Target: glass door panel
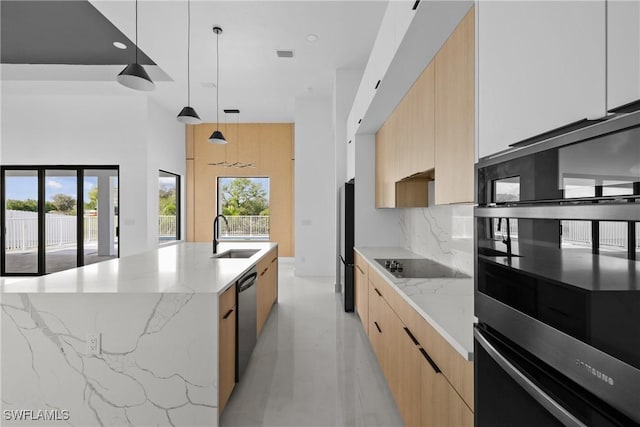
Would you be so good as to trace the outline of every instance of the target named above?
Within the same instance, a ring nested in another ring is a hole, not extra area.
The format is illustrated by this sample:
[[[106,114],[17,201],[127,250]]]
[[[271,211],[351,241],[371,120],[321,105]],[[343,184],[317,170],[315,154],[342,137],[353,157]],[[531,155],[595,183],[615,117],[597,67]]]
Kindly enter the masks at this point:
[[[84,199],[83,231],[84,237],[84,265],[90,264],[118,257],[118,241],[119,237],[118,216],[118,169],[89,169],[84,171],[83,181]]]
[[[45,273],[52,273],[76,267],[78,246],[77,231],[78,226],[77,211],[77,170],[45,170]]]
[[[4,204],[5,208],[4,223],[5,230],[4,249],[4,272],[10,274],[38,274],[38,246],[39,238],[38,215],[38,170],[6,170],[4,185]]]

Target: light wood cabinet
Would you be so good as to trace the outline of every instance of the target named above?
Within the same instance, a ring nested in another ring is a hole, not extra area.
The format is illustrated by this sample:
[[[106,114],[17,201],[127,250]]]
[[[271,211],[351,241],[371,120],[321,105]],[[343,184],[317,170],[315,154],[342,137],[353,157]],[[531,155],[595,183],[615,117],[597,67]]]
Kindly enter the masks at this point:
[[[219,370],[218,374],[219,382],[218,413],[222,413],[231,394],[235,386],[236,350],[236,289],[235,285],[225,291],[219,298]]]
[[[421,361],[419,358],[419,377],[421,393],[419,406],[420,410],[420,425],[426,427],[442,427],[446,426],[465,427],[472,427],[474,422],[473,417],[473,413],[449,383],[442,373],[437,372],[435,367],[430,363],[425,355],[426,353],[421,353]]]
[[[462,358],[404,299],[364,258],[360,257],[359,262],[368,264],[369,302],[368,326],[370,341],[405,424],[409,426],[452,427],[471,427],[473,423],[473,363]]]
[[[435,57],[435,92],[436,96],[435,111],[435,204],[443,204],[473,202],[474,197],[473,185],[474,181],[475,103],[475,14],[473,7],[463,19]]]
[[[368,300],[369,302],[368,294],[369,296],[368,281],[368,263],[361,258],[360,254],[354,253],[355,265],[355,307],[365,331],[367,335],[369,334],[368,321],[369,305]]]
[[[395,142],[395,182],[411,176],[434,168],[435,112],[435,67],[433,61],[423,72],[410,89],[392,114],[397,123],[393,138]]]
[[[392,118],[386,122],[380,130],[376,133],[375,144],[375,183],[376,191],[375,204],[376,208],[395,208],[395,178],[394,163],[395,151],[393,137],[396,128],[394,119]]]
[[[258,278],[257,287],[257,334],[260,334],[271,310],[273,304],[277,301],[278,289],[278,268],[277,263],[278,255],[277,248],[274,248],[258,262],[257,267]]]

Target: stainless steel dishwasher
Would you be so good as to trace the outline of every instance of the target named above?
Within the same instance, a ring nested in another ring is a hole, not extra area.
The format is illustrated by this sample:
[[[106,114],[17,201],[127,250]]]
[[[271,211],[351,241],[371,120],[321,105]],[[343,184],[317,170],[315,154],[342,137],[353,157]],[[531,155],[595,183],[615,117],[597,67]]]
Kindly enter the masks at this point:
[[[237,315],[236,319],[237,323],[236,358],[236,383],[241,378],[246,370],[251,355],[257,340],[257,268],[254,266],[244,275],[238,280],[236,285],[237,295]]]

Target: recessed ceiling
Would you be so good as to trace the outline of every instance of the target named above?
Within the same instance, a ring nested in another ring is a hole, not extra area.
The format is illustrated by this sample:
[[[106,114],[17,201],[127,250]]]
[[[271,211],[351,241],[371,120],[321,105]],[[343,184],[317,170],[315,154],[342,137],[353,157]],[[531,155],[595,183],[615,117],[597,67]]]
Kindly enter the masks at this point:
[[[0,5],[1,25],[0,56],[2,64],[64,64],[87,65],[113,65],[126,64],[135,60],[135,44],[98,11],[89,1],[23,1],[2,1]],[[156,65],[144,52],[138,50],[138,63],[149,65]],[[113,42],[123,43],[128,50],[117,49]]]
[[[342,68],[364,68],[386,7],[387,1],[212,1],[194,0],[191,4],[191,104],[205,121],[215,122],[215,89],[211,84],[215,79],[215,35],[211,28],[217,24],[225,30],[220,36],[220,108],[240,108],[242,122],[293,122],[295,97],[310,96],[309,87],[313,87],[312,95],[332,97],[334,70]],[[176,115],[187,102],[187,1],[140,1],[138,5],[139,45],[166,76],[164,80],[149,72],[158,85],[155,91],[146,95]],[[130,93],[116,89],[115,74],[110,70],[101,77],[82,78],[77,66],[56,65],[38,66],[53,70],[50,78],[42,78],[43,72],[30,71],[37,77],[29,77],[28,73],[14,71],[9,65],[3,64],[2,88],[4,94],[77,94],[84,93],[99,94]],[[106,18],[130,41],[135,38],[134,0],[116,1],[103,0],[90,2]],[[274,53],[283,48],[295,51],[294,58],[280,59]],[[106,46],[117,54],[132,54],[129,49],[121,50],[114,47],[112,38]],[[307,41],[308,34],[316,34],[319,38],[314,44]],[[88,24],[76,37],[95,28]],[[78,76],[76,82],[62,76]],[[4,35],[4,0],[2,30]]]

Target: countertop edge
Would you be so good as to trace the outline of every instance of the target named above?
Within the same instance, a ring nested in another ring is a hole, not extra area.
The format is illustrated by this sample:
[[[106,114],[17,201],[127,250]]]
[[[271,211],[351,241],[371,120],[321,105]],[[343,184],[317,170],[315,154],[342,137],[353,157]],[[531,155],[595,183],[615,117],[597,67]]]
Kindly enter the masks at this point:
[[[474,359],[473,351],[470,351],[456,339],[448,333],[444,327],[443,327],[430,316],[389,278],[389,273],[385,270],[373,260],[356,247],[353,249],[371,265],[380,276],[384,278],[387,283],[413,308],[446,340],[448,344],[452,346],[465,360],[472,362]],[[473,328],[473,322],[471,326]]]
[[[266,257],[266,255],[274,249],[278,247],[278,242],[269,242],[269,247],[261,249],[254,255],[246,260],[251,262],[247,267],[228,283],[218,289],[217,293],[215,294],[220,295],[223,293],[236,283],[240,277],[247,273],[250,269],[264,258]],[[227,242],[230,243],[235,243],[233,242]]]

